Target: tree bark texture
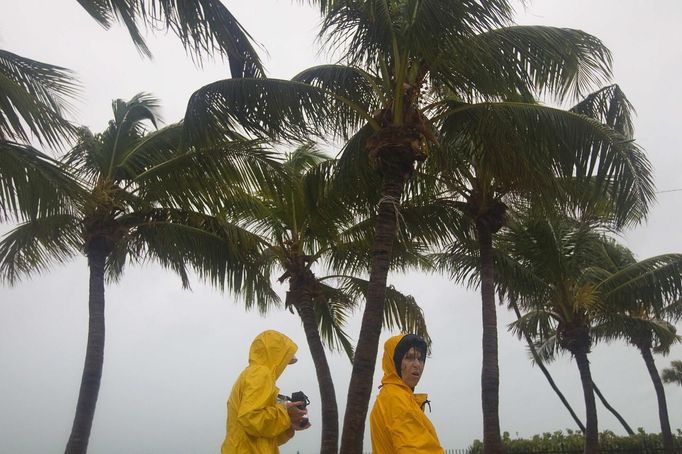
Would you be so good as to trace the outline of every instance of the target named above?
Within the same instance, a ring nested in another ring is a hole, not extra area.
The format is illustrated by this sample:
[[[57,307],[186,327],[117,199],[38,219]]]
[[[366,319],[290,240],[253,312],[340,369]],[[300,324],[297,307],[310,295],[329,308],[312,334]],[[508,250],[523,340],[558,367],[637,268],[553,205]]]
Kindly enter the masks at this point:
[[[618,420],[625,429],[628,435],[636,435],[632,429],[621,415],[608,403],[603,395],[595,383],[593,381],[593,387],[594,391],[606,409],[610,411]]]
[[[483,454],[497,454],[505,452],[500,433],[499,412],[499,377],[497,324],[494,288],[494,264],[492,246],[492,232],[486,222],[477,222],[477,229],[480,253],[481,293],[482,303],[482,324],[483,328],[482,343],[482,357],[481,388],[483,419]]]
[[[296,308],[302,321],[307,341],[315,368],[320,392],[322,423],[321,445],[320,454],[336,454],[338,450],[338,410],[334,386],[326,354],[320,336],[310,293],[306,291],[306,278],[293,277],[290,282],[290,291],[293,297],[293,304]],[[314,279],[311,275],[310,279]]]
[[[587,353],[587,349],[577,348],[573,352],[580,374],[584,395],[586,414],[586,425],[584,454],[595,454],[599,452],[598,435],[598,424],[595,397],[594,396],[593,385]]]
[[[384,170],[384,180],[381,200],[379,206],[372,255],[372,260],[366,305],[363,315],[360,333],[354,357],[352,373],[348,390],[340,452],[344,454],[362,454],[364,431],[377,355],[379,339],[381,331],[387,279],[396,232],[399,206],[405,179],[404,169],[399,166],[387,166]]]
[[[674,451],[674,442],[672,432],[670,426],[666,400],[664,388],[651,351],[649,347],[644,346],[639,348],[653,383],[657,397],[662,436],[663,436],[664,454],[672,454]]]
[[[88,250],[88,262],[90,271],[89,286],[89,316],[88,335],[85,359],[76,411],[69,439],[65,450],[65,454],[86,454],[98,397],[102,374],[105,337],[105,308],[104,273],[106,254],[103,248],[93,244]]]

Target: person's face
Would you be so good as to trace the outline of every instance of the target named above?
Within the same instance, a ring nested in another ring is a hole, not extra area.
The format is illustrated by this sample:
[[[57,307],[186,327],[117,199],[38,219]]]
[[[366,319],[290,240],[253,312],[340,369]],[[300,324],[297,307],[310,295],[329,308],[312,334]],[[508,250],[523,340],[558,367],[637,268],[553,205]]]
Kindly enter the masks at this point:
[[[419,351],[413,347],[403,357],[401,364],[401,378],[407,385],[414,389],[420,380],[424,367],[424,359],[420,351]]]

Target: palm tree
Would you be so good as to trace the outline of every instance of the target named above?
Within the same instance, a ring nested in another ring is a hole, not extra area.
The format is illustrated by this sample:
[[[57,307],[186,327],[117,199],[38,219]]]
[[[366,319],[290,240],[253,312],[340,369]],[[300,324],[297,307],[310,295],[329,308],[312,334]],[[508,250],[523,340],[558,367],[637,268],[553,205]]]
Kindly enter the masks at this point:
[[[251,44],[252,38],[221,1],[211,0],[184,0],[180,2],[173,0],[78,0],[79,4],[85,9],[90,16],[107,29],[115,22],[122,22],[126,27],[135,45],[140,53],[151,58],[152,54],[145,41],[139,28],[140,24],[150,30],[171,30],[181,41],[186,51],[199,63],[203,57],[218,55],[228,59],[232,77],[263,77],[264,71],[259,56]]]
[[[353,271],[367,272],[360,264],[367,263],[357,256],[365,255],[367,230],[348,206],[340,202],[339,194],[329,191],[330,181],[329,176],[335,163],[309,145],[305,145],[292,152],[283,163],[284,179],[276,184],[263,186],[254,194],[261,211],[239,213],[240,223],[260,237],[265,247],[257,266],[269,275],[274,266],[284,271],[278,280],[289,284],[285,305],[291,312],[295,309],[301,319],[316,371],[321,397],[322,416],[321,453],[335,453],[338,449],[338,412],[334,386],[324,348],[343,349],[352,361],[353,345],[343,330],[345,321],[366,294],[368,283]],[[406,296],[391,287],[387,289],[387,302],[385,306],[384,327],[391,329],[397,326],[404,332],[415,332],[428,339],[422,312],[412,297]],[[332,270],[333,274],[318,276],[315,271],[322,263]]]
[[[381,188],[377,211],[369,289],[349,387],[341,448],[344,453],[360,453],[378,346],[386,285],[404,187],[416,163],[425,159],[435,138],[429,115],[427,91],[447,88],[464,96],[491,99],[525,96],[540,92],[551,92],[560,98],[575,94],[609,75],[610,55],[599,40],[580,31],[547,27],[498,27],[511,24],[512,8],[507,0],[480,3],[444,1],[408,2],[377,0],[363,2],[347,1],[317,1],[323,15],[322,38],[333,54],[340,55],[346,65],[323,65],[303,71],[291,81],[254,79],[222,80],[201,88],[190,98],[185,118],[189,136],[200,141],[220,137],[238,124],[249,133],[296,140],[311,134],[353,137],[356,146],[347,147],[344,153],[359,152],[365,161],[369,160],[381,176]],[[496,380],[485,379],[487,384],[484,438],[487,453],[502,450],[494,389]]]
[[[605,331],[606,321],[617,319],[624,310],[635,311],[644,307],[643,293],[640,286],[646,281],[653,286],[658,286],[660,293],[651,304],[656,305],[664,298],[676,295],[682,288],[682,277],[679,273],[681,256],[674,254],[656,257],[641,262],[621,273],[609,275],[604,272],[613,266],[613,254],[609,253],[611,241],[603,236],[595,226],[567,219],[538,219],[525,214],[518,223],[513,223],[500,240],[500,248],[508,252],[514,263],[504,263],[504,292],[513,293],[526,312],[512,327],[519,335],[525,332],[538,340],[538,351],[544,358],[551,357],[555,351],[569,351],[576,360],[582,381],[587,415],[585,453],[598,452],[596,405],[588,357],[591,346],[600,330]],[[520,272],[522,268],[527,279],[511,281],[509,277]],[[602,333],[598,338],[609,338]]]
[[[638,262],[630,250],[613,242],[609,242],[604,244],[606,252],[611,260],[606,267],[590,270],[600,278],[599,286],[605,295],[625,306],[628,309],[607,315],[602,322],[593,329],[593,336],[597,339],[622,339],[638,349],[644,361],[656,391],[664,450],[667,454],[674,452],[674,440],[670,425],[664,388],[653,358],[652,352],[667,354],[673,344],[681,340],[673,323],[681,318],[682,312],[679,302],[666,304],[679,298],[679,283],[682,279],[682,253],[656,257]]]
[[[682,361],[672,361],[670,368],[663,369],[662,374],[662,379],[664,383],[676,383],[682,386]]]
[[[117,100],[112,103],[114,117],[105,131],[95,136],[83,129],[76,144],[64,157],[59,178],[81,188],[77,197],[57,211],[31,218],[8,233],[0,244],[0,276],[11,285],[25,275],[46,270],[54,262],[63,262],[81,253],[86,254],[90,271],[89,290],[89,325],[85,362],[73,426],[66,449],[67,453],[86,453],[102,372],[105,328],[104,313],[104,289],[105,275],[114,280],[121,276],[127,261],[140,262],[151,259],[179,274],[185,287],[189,285],[188,264],[209,280],[266,300],[274,298],[265,279],[257,272],[249,272],[245,266],[259,251],[258,239],[242,229],[206,215],[194,209],[214,194],[228,201],[229,188],[205,187],[204,181],[214,179],[245,185],[254,176],[272,172],[271,158],[252,143],[226,143],[214,149],[180,148],[182,125],[172,125],[155,132],[149,132],[146,123],[156,126],[158,118],[158,101],[147,94],[138,94],[129,101]],[[216,231],[229,232],[221,237]],[[33,192],[18,197],[28,198]]]
[[[557,350],[569,351],[575,359],[580,374],[585,402],[586,412],[585,454],[598,453],[598,432],[596,408],[588,356],[592,342],[590,329],[596,315],[598,300],[592,282],[584,278],[583,270],[599,259],[595,253],[598,249],[599,237],[591,227],[580,226],[568,221],[543,220],[534,221],[525,218],[522,224],[512,226],[500,241],[519,266],[528,269],[528,273],[533,279],[529,281],[512,283],[526,296],[519,295],[519,304],[527,312],[511,326],[520,336],[524,331],[539,342],[539,353],[547,359]]]
[[[581,113],[542,106],[528,102],[495,102],[465,103],[455,94],[448,94],[441,103],[436,118],[440,120],[440,147],[434,147],[426,172],[436,175],[442,190],[441,197],[449,198],[470,221],[472,245],[477,249],[478,261],[474,270],[478,273],[482,299],[483,343],[482,386],[484,420],[488,419],[487,427],[495,426],[497,418],[499,380],[495,299],[495,279],[493,237],[505,224],[507,208],[522,201],[531,201],[536,204],[576,206],[603,216],[607,213],[620,224],[639,221],[646,212],[648,203],[654,197],[649,163],[637,146],[623,135],[600,122]],[[466,278],[466,274],[457,272],[463,238],[456,235],[450,248],[436,260],[457,279]],[[598,162],[611,162],[610,166],[594,164]]]

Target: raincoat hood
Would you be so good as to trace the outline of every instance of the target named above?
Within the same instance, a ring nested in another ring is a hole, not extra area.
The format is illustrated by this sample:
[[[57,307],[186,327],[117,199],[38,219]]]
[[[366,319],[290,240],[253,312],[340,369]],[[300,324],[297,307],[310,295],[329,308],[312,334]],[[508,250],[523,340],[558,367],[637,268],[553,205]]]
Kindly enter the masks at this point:
[[[377,454],[444,454],[434,427],[424,412],[424,405],[427,401],[427,394],[414,394],[412,389],[399,377],[394,358],[398,347],[401,341],[406,335],[398,335],[390,338],[385,342],[382,363],[384,374],[380,391],[370,414],[370,426],[372,445],[372,453]]]
[[[254,340],[251,345],[249,353],[249,365],[265,366],[273,372],[275,378],[278,378],[295,355],[298,347],[292,340],[282,333],[272,330],[267,330],[258,335]]]

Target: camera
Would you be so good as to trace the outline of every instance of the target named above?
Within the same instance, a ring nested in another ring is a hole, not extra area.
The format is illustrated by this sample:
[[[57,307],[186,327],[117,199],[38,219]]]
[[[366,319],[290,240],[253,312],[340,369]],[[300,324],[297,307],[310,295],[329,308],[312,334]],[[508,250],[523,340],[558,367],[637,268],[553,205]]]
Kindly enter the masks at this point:
[[[303,402],[303,404],[296,407],[304,411],[310,403],[309,398],[301,391],[296,392],[292,393],[290,400],[293,402]],[[308,424],[309,420],[306,416],[301,420],[300,427],[304,427]]]

